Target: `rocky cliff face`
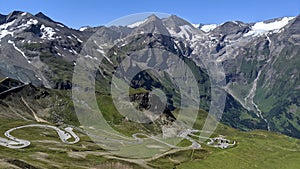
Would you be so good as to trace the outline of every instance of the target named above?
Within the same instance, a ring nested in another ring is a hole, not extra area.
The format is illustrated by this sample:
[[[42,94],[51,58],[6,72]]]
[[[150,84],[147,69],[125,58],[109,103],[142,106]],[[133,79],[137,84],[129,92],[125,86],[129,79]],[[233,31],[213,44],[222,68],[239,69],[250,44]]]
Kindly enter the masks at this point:
[[[163,53],[155,52],[155,49],[160,49],[180,58],[189,65],[195,75],[198,83],[202,109],[208,110],[211,99],[209,74],[213,73],[206,67],[213,63],[216,68],[214,74],[223,73],[217,69],[223,66],[226,79],[226,85],[223,89],[227,92],[227,101],[222,121],[227,124],[245,130],[257,128],[280,132],[296,137],[300,137],[300,111],[299,107],[300,103],[299,96],[300,84],[299,80],[300,50],[300,16],[293,18],[280,18],[264,22],[254,23],[245,23],[237,21],[227,22],[207,32],[202,31],[186,21],[174,15],[167,18],[161,19],[153,15],[148,18],[141,24],[134,27],[121,26],[88,28],[79,30],[75,30],[53,20],[41,13],[34,15],[22,12],[13,12],[8,15],[0,15],[0,77],[9,77],[24,83],[29,82],[38,87],[45,87],[49,89],[68,90],[72,88],[72,76],[74,67],[78,58],[92,59],[98,66],[96,81],[96,89],[98,93],[109,94],[112,76],[118,76],[117,68],[127,56],[135,57],[136,62],[140,64],[144,63],[161,66],[161,70],[171,71],[173,67],[164,69],[164,65],[177,61],[171,57],[164,57]],[[132,88],[143,88],[151,91],[156,87],[168,94],[168,102],[178,107],[180,100],[178,89],[170,76],[161,72],[156,72],[147,70],[145,78],[136,78],[130,82]],[[135,66],[136,63],[131,63],[128,67],[118,71],[127,72],[142,70]],[[94,51],[93,56],[87,55],[82,50],[85,44],[92,44],[90,51]],[[149,56],[154,59],[148,61]]]

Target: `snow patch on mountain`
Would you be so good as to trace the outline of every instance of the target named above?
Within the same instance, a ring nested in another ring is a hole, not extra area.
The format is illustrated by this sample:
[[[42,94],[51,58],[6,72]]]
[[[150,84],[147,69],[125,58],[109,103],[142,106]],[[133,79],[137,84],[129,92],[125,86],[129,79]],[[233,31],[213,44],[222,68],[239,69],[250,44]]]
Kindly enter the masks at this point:
[[[199,28],[200,26],[200,24],[192,24],[195,28]]]
[[[38,21],[34,19],[29,19],[31,20],[27,21],[27,25],[35,25],[39,22]]]
[[[76,36],[77,35],[72,34],[73,37],[77,39],[78,42],[83,43],[83,41]]]
[[[200,29],[205,32],[209,32],[216,28],[217,27],[219,26],[216,24],[210,24],[208,25],[203,25]]]
[[[56,33],[53,28],[49,27],[47,27],[44,25],[42,25],[40,29],[42,32],[42,37],[40,38],[44,39],[53,40],[56,38],[53,37]]]
[[[8,35],[9,35],[13,36],[13,32],[9,30],[8,29],[7,31],[8,27],[12,26],[15,22],[15,20],[11,21],[11,22],[0,25],[0,42],[2,38]]]
[[[9,40],[8,39],[8,43],[13,45],[13,46],[15,49],[16,50],[20,53],[21,53],[23,57],[27,60],[28,63],[32,63],[31,62],[27,56],[26,56],[24,52],[17,47],[13,41]]]
[[[147,21],[147,19],[144,19],[146,20],[136,22],[128,25],[126,26],[130,28],[135,28],[141,25]]]
[[[285,17],[280,20],[279,20],[272,22],[268,23],[262,22],[258,22],[256,23],[252,26],[250,31],[244,35],[245,37],[248,36],[259,36],[270,32],[273,33],[278,33],[280,30],[282,28],[288,24],[290,20],[294,19],[294,17]]]
[[[12,21],[7,23],[5,23],[1,25],[0,26],[0,30],[3,29],[1,30],[6,29],[11,26],[15,23],[15,20]]]
[[[31,19],[29,20],[25,23],[22,24],[17,27],[17,29],[25,29],[31,26],[31,25],[35,25],[38,24],[38,21],[34,19]]]
[[[9,35],[13,36],[13,32],[11,32],[7,30],[0,30],[0,42],[2,38],[8,35]]]
[[[83,31],[84,31],[90,27],[85,26],[87,27],[82,27],[78,30],[82,32]]]
[[[64,28],[64,25],[60,24],[57,24],[57,26]]]

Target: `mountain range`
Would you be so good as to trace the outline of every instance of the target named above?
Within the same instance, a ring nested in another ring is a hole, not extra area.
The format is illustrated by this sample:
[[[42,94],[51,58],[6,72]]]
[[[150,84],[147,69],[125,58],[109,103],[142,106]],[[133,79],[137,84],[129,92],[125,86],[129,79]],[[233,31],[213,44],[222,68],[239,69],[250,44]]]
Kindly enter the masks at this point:
[[[78,30],[70,28],[63,24],[53,20],[42,13],[34,15],[25,12],[15,11],[7,15],[0,15],[0,66],[1,92],[4,92],[18,84],[25,84],[20,88],[1,94],[0,113],[0,118],[31,120],[44,120],[53,123],[69,123],[78,125],[71,98],[72,81],[72,75],[78,59],[83,58],[94,60],[99,68],[96,78],[96,93],[102,96],[109,97],[110,85],[116,69],[124,58],[141,49],[145,49],[137,59],[141,63],[146,61],[144,57],[153,54],[156,58],[150,63],[162,65],[175,60],[169,59],[161,61],[161,53],[153,53],[152,48],[162,49],[180,57],[194,72],[198,83],[202,109],[208,112],[211,99],[208,63],[213,63],[223,68],[226,85],[222,87],[226,94],[226,102],[223,116],[220,122],[241,130],[261,129],[285,134],[293,137],[300,138],[300,78],[299,70],[300,66],[300,16],[279,18],[255,23],[244,23],[240,21],[231,21],[218,25],[192,24],[174,15],[166,18],[162,18],[152,15],[142,21],[125,26],[97,27],[85,27]],[[180,99],[178,89],[172,83],[171,76],[158,72],[145,71],[130,82],[134,91],[131,98],[141,103],[141,96],[146,97],[143,90],[150,91],[157,87],[167,93],[168,106],[166,111],[168,117],[176,118],[176,111],[179,107]],[[94,56],[84,55],[82,49],[99,51]],[[122,72],[129,72],[135,69],[133,62]],[[112,120],[116,123],[120,123],[117,119],[123,120],[121,116],[111,116]],[[87,49],[85,45],[93,42],[93,38],[97,38],[97,42]],[[104,56],[102,62],[96,61],[99,53]],[[116,45],[123,39],[127,41],[120,46]],[[26,105],[23,98],[30,102],[31,108]]]

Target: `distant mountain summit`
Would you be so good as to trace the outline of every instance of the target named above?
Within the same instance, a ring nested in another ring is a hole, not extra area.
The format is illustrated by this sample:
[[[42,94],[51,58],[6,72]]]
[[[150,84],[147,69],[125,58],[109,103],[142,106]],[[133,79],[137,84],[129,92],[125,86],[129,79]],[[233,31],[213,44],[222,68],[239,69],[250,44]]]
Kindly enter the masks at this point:
[[[40,12],[35,15],[35,16],[42,19],[46,20],[50,22],[54,22],[52,19],[45,15],[41,12]]]

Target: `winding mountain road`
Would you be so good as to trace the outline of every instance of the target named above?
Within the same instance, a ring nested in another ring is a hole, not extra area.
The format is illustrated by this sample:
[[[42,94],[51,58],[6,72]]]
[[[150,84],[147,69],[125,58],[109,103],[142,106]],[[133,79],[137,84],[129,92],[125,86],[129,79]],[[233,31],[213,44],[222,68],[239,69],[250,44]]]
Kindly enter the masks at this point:
[[[35,127],[52,129],[56,131],[61,141],[66,144],[73,144],[78,143],[81,139],[73,132],[73,128],[81,132],[90,136],[91,137],[98,137],[101,139],[108,141],[119,142],[123,144],[140,144],[144,142],[144,139],[137,137],[139,136],[148,137],[146,138],[151,139],[157,141],[157,142],[174,149],[182,149],[182,147],[180,147],[170,144],[159,139],[154,136],[152,136],[142,133],[136,133],[132,135],[132,141],[121,139],[114,139],[106,137],[99,136],[88,133],[87,132],[76,127],[70,126],[65,127],[63,130],[57,127],[49,125],[41,124],[30,124],[32,125],[27,125],[16,127],[8,130],[3,134],[8,138],[1,138],[0,136],[0,146],[2,146],[13,149],[19,149],[27,147],[31,144],[31,142],[27,140],[17,138],[11,135],[12,132],[16,130],[27,128]],[[191,129],[185,129],[187,130],[183,130],[176,136],[189,140],[192,144],[189,148],[196,149],[201,149],[201,146],[199,142],[191,137],[205,138],[201,136],[193,133],[197,133],[204,132],[206,131]],[[211,143],[213,141],[213,139],[204,137],[206,138],[204,139],[210,140]],[[72,141],[68,141],[69,139],[73,139]],[[229,147],[232,144],[228,144]],[[236,144],[234,142],[232,145]],[[210,145],[210,143],[207,144]]]
[[[5,132],[4,135],[8,138],[1,138],[0,136],[0,145],[6,147],[14,149],[19,149],[27,147],[30,145],[30,141],[17,138],[11,135],[10,133],[16,130],[20,129],[33,127],[46,128],[52,129],[56,131],[59,137],[63,143],[70,144],[74,144],[80,141],[80,138],[73,132],[73,128],[69,127],[68,127],[64,129],[65,131],[62,130],[57,127],[49,125],[35,124],[30,124],[32,125],[27,125],[13,128]],[[67,141],[72,138],[74,138],[74,141]]]

